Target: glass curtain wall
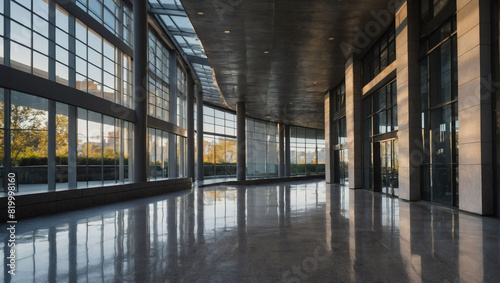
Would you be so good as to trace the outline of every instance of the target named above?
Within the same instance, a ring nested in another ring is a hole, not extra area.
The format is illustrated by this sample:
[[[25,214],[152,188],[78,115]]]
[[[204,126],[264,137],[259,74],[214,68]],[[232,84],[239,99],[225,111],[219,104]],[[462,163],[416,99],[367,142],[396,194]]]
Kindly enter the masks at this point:
[[[229,178],[236,177],[237,169],[237,153],[236,130],[236,116],[233,112],[224,111],[208,106],[203,106],[203,127],[204,131],[203,138],[203,145],[204,159],[203,164],[205,177],[216,177]]]
[[[325,172],[325,147],[324,130],[318,130],[314,129],[292,126],[290,128],[290,159],[291,163],[290,165],[291,175],[294,176],[308,175],[321,174]]]
[[[5,172],[15,172],[18,177],[20,193],[35,193],[58,189],[68,189],[72,180],[79,188],[129,182],[132,170],[131,161],[133,124],[129,122],[65,104],[19,92],[1,89],[0,94],[2,99],[1,108],[1,170],[1,179],[5,178]],[[69,128],[72,123],[76,124],[76,134],[71,137]],[[5,158],[10,159],[10,168],[4,168]],[[5,130],[9,130],[10,139],[4,140]],[[49,141],[50,136],[54,137],[55,143],[51,145]],[[77,156],[76,161],[68,158],[73,154]],[[4,152],[6,146],[10,147],[10,152]],[[52,157],[56,164],[48,164]],[[75,141],[75,146],[70,146],[71,141]],[[49,179],[54,179],[55,183],[49,183]],[[54,150],[49,150],[52,145]]]
[[[10,67],[81,90],[88,93],[131,108],[132,104],[132,77],[131,58],[123,52],[58,5],[49,5],[48,1],[38,0],[2,0],[0,15],[1,22],[0,31],[0,64],[7,63]],[[107,1],[109,5],[116,5],[120,7],[118,11],[128,10],[120,1]],[[11,8],[6,11],[3,5],[7,1]],[[6,34],[11,34],[7,41],[3,40]],[[101,2],[101,11],[110,9],[103,7]],[[74,68],[69,62],[74,58]],[[54,39],[49,38],[49,34],[53,34]],[[117,27],[118,23],[114,23],[112,27]],[[8,44],[9,48],[5,48],[3,44]],[[10,26],[10,31],[6,29]],[[123,30],[128,30],[124,26]],[[4,59],[8,56],[8,60]]]
[[[263,121],[246,117],[246,158],[247,176],[250,178],[254,178],[277,177],[279,172],[278,167],[279,148],[278,147],[278,125],[275,123]],[[305,160],[305,148],[304,146],[304,162]]]
[[[132,46],[132,39],[133,23],[132,10],[121,1],[119,0],[110,1],[104,0],[76,0],[76,5],[86,12],[105,27],[112,33],[124,41],[127,45]]]
[[[423,174],[422,199],[451,206],[458,206],[458,117],[457,88],[458,84],[457,75],[457,52],[456,23],[455,16],[452,16],[421,42],[421,48],[422,58],[420,62],[421,74],[421,88],[422,110],[423,158],[421,170]]]

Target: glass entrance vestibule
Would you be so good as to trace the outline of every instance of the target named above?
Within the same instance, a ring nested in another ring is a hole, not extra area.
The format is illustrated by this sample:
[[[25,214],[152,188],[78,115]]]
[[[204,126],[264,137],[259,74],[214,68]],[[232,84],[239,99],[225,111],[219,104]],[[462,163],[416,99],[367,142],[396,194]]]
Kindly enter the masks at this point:
[[[373,176],[374,190],[394,196],[399,196],[398,177],[398,139],[392,139],[374,143],[373,146],[374,151],[373,156],[374,172]]]
[[[363,188],[395,196],[399,196],[398,163],[398,147],[397,132],[398,128],[397,109],[397,94],[396,81],[394,80],[367,97],[363,101]]]

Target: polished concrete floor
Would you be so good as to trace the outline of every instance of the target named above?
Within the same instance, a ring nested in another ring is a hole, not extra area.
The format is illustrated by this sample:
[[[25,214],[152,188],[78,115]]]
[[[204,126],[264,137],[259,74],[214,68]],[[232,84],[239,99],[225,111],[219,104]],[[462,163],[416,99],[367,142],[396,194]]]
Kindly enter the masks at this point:
[[[193,192],[180,193],[21,221],[16,226],[17,263],[15,276],[7,275],[6,256],[8,235],[6,225],[1,226],[1,251],[4,262],[1,282],[281,282],[500,282],[500,220],[462,213],[452,209],[421,203],[409,203],[377,193],[360,190],[354,191],[322,181],[308,181],[275,184],[268,186],[225,187],[217,186],[194,189]]]

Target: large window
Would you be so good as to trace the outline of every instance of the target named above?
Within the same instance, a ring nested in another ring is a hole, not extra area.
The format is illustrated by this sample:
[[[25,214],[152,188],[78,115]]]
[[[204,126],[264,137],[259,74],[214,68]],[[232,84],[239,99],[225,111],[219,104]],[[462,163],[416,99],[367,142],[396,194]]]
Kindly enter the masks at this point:
[[[444,0],[422,0],[420,1],[421,7],[421,18],[422,22],[427,22],[431,19],[437,16],[441,11],[445,9],[448,4],[452,4],[450,3],[456,1]]]
[[[91,111],[80,108],[77,109],[77,173],[78,187],[84,187],[99,186],[126,182],[130,180],[132,175],[131,159],[133,126],[132,123],[117,119]]]
[[[148,128],[148,153],[149,175],[148,180],[155,180],[164,179],[169,177],[168,163],[169,139],[169,133],[158,129]]]
[[[131,99],[132,95],[131,82],[131,72],[130,59],[98,34],[79,21],[77,19],[76,24],[76,46],[75,50],[76,56],[76,88],[96,96],[104,98],[110,101],[132,107]],[[117,68],[123,61],[123,68]],[[120,86],[124,89],[120,92]],[[119,78],[123,78],[122,82]]]
[[[10,117],[11,147],[10,155],[12,170],[18,174],[18,180],[20,184],[19,189],[36,190],[38,184],[47,184],[48,146],[48,100],[25,94],[16,92],[12,92],[10,109],[11,113]]]
[[[290,159],[291,163],[290,165],[291,175],[295,176],[317,174],[321,174],[325,172],[325,148],[324,131],[322,130],[291,126],[290,129]]]
[[[363,101],[363,112],[365,119],[372,119],[373,127],[373,135],[382,134],[398,130],[397,109],[397,85],[395,80],[380,89],[372,95],[371,95]]]
[[[186,75],[185,71],[181,68],[177,66],[177,73],[176,71],[177,77],[177,125],[182,128],[186,128],[187,124],[186,118],[187,114],[186,87]]]
[[[15,172],[18,176],[20,193],[33,193],[78,187],[100,186],[108,184],[122,183],[130,181],[132,167],[131,160],[133,127],[132,123],[80,108],[15,91],[1,89],[0,94],[1,101],[0,105],[1,117],[1,173],[3,178],[6,172]],[[5,129],[10,129],[10,140],[4,140]],[[10,158],[10,168],[4,168],[5,158]],[[5,142],[11,148],[10,152],[4,152]],[[76,125],[76,132],[70,130],[72,124]],[[49,160],[55,160],[55,164],[49,164]],[[5,106],[4,101],[11,102]],[[4,121],[11,121],[6,125]],[[69,157],[76,156],[76,160]],[[49,180],[55,180],[52,184]]]
[[[263,121],[251,118],[246,118],[246,162],[247,176],[251,178],[261,178],[274,176],[278,176],[278,158],[279,154],[278,141],[278,125],[275,123]]]
[[[99,22],[116,36],[120,38],[131,47],[132,45],[132,38],[133,24],[132,11],[120,0],[115,0],[111,1],[107,0],[76,0],[76,4]]]
[[[169,95],[170,91],[169,78],[169,65],[170,55],[168,50],[150,29],[148,44],[149,77],[148,92],[149,90],[148,109],[148,114],[152,116],[156,117],[165,121],[169,121]]]
[[[128,107],[132,107],[132,76],[131,59],[127,55],[80,21],[76,19],[58,5],[49,5],[48,1],[38,0],[4,0],[1,5],[0,16],[0,64],[7,63],[11,67],[78,89]],[[4,11],[4,1],[11,2],[9,11]],[[6,34],[10,34],[10,41],[6,41],[2,38]],[[6,42],[10,48],[3,48]],[[3,30],[10,26],[10,31]],[[74,67],[71,60],[75,60]]]
[[[365,56],[363,60],[363,79],[364,85],[368,83],[380,73],[396,59],[395,42],[395,26],[393,23],[388,29],[382,36],[374,45],[368,52]]]
[[[421,169],[423,173],[422,199],[448,205],[458,205],[458,116],[457,89],[458,85],[457,72],[457,53],[456,26],[454,16],[438,28],[425,39],[420,46],[423,57],[420,62],[421,74],[421,92],[422,106],[423,160]]]
[[[335,100],[335,112],[337,112],[341,110],[341,109],[345,109],[346,102],[346,98],[345,83],[344,81],[336,87],[332,92],[334,94]]]
[[[11,0],[10,3],[10,34],[10,65],[14,68],[49,79],[49,3],[41,0],[35,1],[17,1]],[[57,37],[60,38],[59,33]]]
[[[236,177],[237,166],[236,120],[236,115],[230,112],[224,111],[207,106],[203,106],[203,126],[204,130],[203,141],[204,161],[203,159],[204,173],[204,177]]]

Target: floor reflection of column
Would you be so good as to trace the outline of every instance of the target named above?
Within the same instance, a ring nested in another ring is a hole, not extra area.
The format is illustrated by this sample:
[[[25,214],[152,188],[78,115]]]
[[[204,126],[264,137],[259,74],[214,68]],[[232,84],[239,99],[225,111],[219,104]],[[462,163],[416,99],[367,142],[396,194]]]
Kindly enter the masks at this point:
[[[291,195],[290,197],[291,191],[291,185],[286,185],[285,188],[285,222],[288,227],[290,225],[291,209]]]
[[[68,224],[68,268],[68,276],[69,282],[77,282],[78,277],[77,272],[77,222],[73,220],[71,220]]]
[[[356,262],[356,255],[357,251],[356,246],[356,190],[349,190],[349,251],[351,263],[350,266],[350,282],[356,282],[356,276],[354,266]]]
[[[267,188],[268,192],[267,203],[265,204],[268,212],[264,215],[265,219],[270,219],[272,222],[274,219],[278,219],[278,210],[276,206],[278,203],[278,194],[277,187],[275,186],[271,186]]]
[[[203,188],[197,188],[197,237],[198,243],[203,243],[205,242],[204,235],[204,206],[204,192]]]
[[[327,192],[328,196],[327,201],[327,215],[331,222],[327,225],[331,228],[326,232],[331,236],[327,241],[328,246],[331,251],[334,262],[340,259],[343,268],[338,269],[342,272],[347,272],[347,274],[343,274],[339,277],[344,279],[351,278],[355,278],[351,275],[352,271],[352,264],[350,257],[346,257],[346,255],[350,255],[351,243],[350,238],[349,207],[348,197],[349,191],[347,188],[339,186],[338,184],[327,184]]]
[[[178,244],[180,251],[179,256],[185,255],[186,251],[186,235],[185,231],[186,223],[186,214],[185,216],[186,199],[183,197],[179,197],[178,200],[179,204],[178,213],[179,221],[177,227],[178,225]]]
[[[415,229],[417,227],[412,227],[412,223],[411,204],[407,202],[402,202],[402,200],[399,204],[399,217],[400,235],[399,239],[400,249],[400,254],[402,259],[406,266],[406,273],[410,282],[422,282],[421,271],[421,260],[422,260],[420,255],[412,252],[412,239],[418,235],[412,235],[412,229]]]
[[[159,234],[158,230],[159,226],[158,217],[158,202],[154,202],[152,205],[154,210],[149,210],[150,214],[149,218],[152,217],[152,225],[154,227],[149,227],[150,230],[152,230],[153,235],[148,235],[153,238],[152,249],[150,252],[151,267],[150,273],[151,277],[150,277],[153,282],[158,281],[157,276],[159,270],[161,270],[161,261],[159,257],[159,241],[158,234]],[[152,216],[151,215],[152,212]]]
[[[458,263],[460,278],[455,278],[458,280],[467,282],[468,281],[487,282],[484,277],[484,258],[483,235],[483,219],[471,215],[459,214],[459,222],[460,224],[458,234],[459,234]]]
[[[237,188],[237,215],[238,237],[238,246],[240,251],[246,251],[247,247],[247,227],[246,218],[247,214],[246,207],[246,195],[247,191],[246,188]]]
[[[134,228],[134,266],[135,282],[150,282],[149,273],[149,249],[148,224],[147,209],[147,205],[139,205],[133,208]]]
[[[326,202],[325,203],[325,225],[326,229],[325,233],[326,237],[325,241],[328,248],[328,251],[331,251],[332,229],[332,204],[333,206],[332,191],[331,193],[332,185],[330,184],[326,184],[325,197]]]
[[[177,225],[177,198],[171,198],[167,200],[167,229],[168,233],[167,246],[168,253],[167,274],[166,278],[172,281],[175,281],[175,276],[177,272],[178,246]]]
[[[279,197],[278,195],[279,200],[278,204],[279,208],[279,227],[282,228],[285,226],[285,198],[285,187],[282,185],[280,185],[279,188]],[[283,229],[279,230],[283,233]]]
[[[115,230],[115,257],[114,261],[115,271],[115,278],[114,282],[119,282],[124,280],[123,268],[124,256],[124,233],[125,235],[124,227],[125,221],[124,223],[124,218],[125,214],[123,210],[118,210],[117,212]],[[74,282],[73,280],[69,282]]]
[[[195,207],[194,205],[195,197],[194,193],[191,193],[187,195],[187,209],[186,213],[187,217],[187,227],[188,231],[187,235],[188,239],[187,238],[188,245],[187,245],[189,249],[193,248],[195,241],[194,229],[195,227]]]
[[[57,272],[57,245],[56,238],[57,236],[56,227],[52,226],[49,228],[48,235],[49,253],[48,278],[48,282],[56,282]]]

